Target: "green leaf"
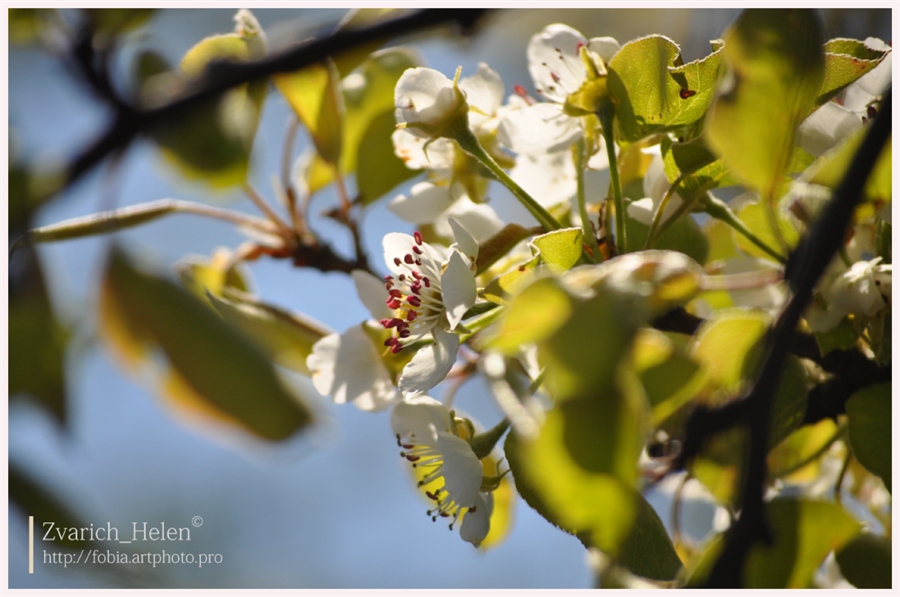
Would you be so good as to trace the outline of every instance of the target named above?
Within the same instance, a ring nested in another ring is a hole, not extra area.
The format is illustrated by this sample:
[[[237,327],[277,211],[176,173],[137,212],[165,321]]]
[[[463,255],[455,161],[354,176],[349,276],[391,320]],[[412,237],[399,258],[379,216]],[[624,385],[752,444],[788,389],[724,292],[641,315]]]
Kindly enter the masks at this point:
[[[861,526],[846,510],[831,502],[783,498],[778,498],[767,504],[766,515],[774,536],[774,544],[770,546],[758,545],[751,549],[745,567],[745,588],[806,588],[810,585],[813,575],[831,550],[838,550],[859,532]]]
[[[264,352],[278,364],[305,375],[311,374],[306,365],[306,358],[312,351],[312,346],[331,331],[322,324],[299,314],[290,313],[278,307],[261,302],[248,295],[232,290],[225,290],[224,296],[218,297],[210,293],[208,296],[215,308],[224,319],[255,341]]]
[[[517,266],[493,280],[484,288],[482,294],[485,299],[498,304],[506,304],[534,280],[535,270],[539,263],[540,258],[538,254],[529,260]]]
[[[208,293],[220,298],[225,288],[232,288],[244,292],[250,292],[250,288],[248,274],[243,268],[235,267],[226,268],[230,261],[231,253],[226,249],[220,248],[215,251],[209,259],[187,257],[177,264],[175,268],[184,287],[196,297],[208,302]]]
[[[545,278],[536,281],[516,296],[496,327],[496,331],[487,344],[488,348],[499,350],[508,354],[517,354],[523,345],[544,340],[559,329],[570,316],[573,308],[572,299],[555,278]]]
[[[37,400],[61,423],[65,422],[67,415],[65,360],[66,349],[69,339],[69,332],[58,320],[54,312],[46,286],[42,270],[33,247],[28,247],[17,255],[16,259],[10,262],[11,270],[8,302],[8,388],[10,400],[28,395]]]
[[[696,395],[705,382],[705,371],[688,355],[686,350],[678,345],[661,332],[648,328],[641,328],[636,336],[631,357],[633,369],[639,378],[653,412],[653,424],[657,426],[664,421]]]
[[[709,145],[747,186],[759,191],[762,196],[774,200],[775,191],[790,162],[796,127],[813,106],[822,84],[824,64],[821,35],[814,11],[798,9],[782,10],[753,9],[743,11],[735,25],[726,33],[724,53],[731,72],[713,105],[707,131]]]
[[[126,364],[136,367],[146,359],[152,349],[158,349],[165,354],[169,367],[163,376],[167,397],[187,414],[198,416],[202,420],[231,423],[268,440],[286,439],[313,420],[309,410],[283,383],[268,360],[251,342],[220,319],[199,300],[170,282],[136,269],[122,253],[115,251],[110,257],[101,287],[100,318],[102,333]]]
[[[116,36],[143,26],[154,13],[154,9],[135,9],[85,9],[84,12],[95,31],[108,36]]]
[[[892,589],[892,548],[891,539],[884,536],[877,536],[870,533],[862,533],[836,553],[836,559],[842,574],[847,580],[857,588],[870,589]]]
[[[838,325],[826,332],[816,332],[815,335],[821,354],[824,357],[834,350],[840,349],[847,350],[854,348],[858,339],[858,335],[852,321],[848,317],[844,317]]]
[[[582,250],[582,240],[583,232],[581,228],[567,228],[550,232],[536,237],[532,242],[539,251],[542,262],[546,263],[554,273],[563,273],[567,271],[577,263],[581,256]]]
[[[48,21],[59,19],[55,9],[37,8],[7,8],[9,41],[13,44],[27,44],[39,42],[43,31],[47,26]]]
[[[212,100],[157,124],[151,132],[165,157],[184,177],[200,180],[214,187],[226,187],[243,184],[247,176],[250,155],[266,91],[267,81],[262,80],[235,88]],[[237,20],[237,33],[208,37],[190,49],[181,62],[181,71],[188,84],[206,75],[209,66],[220,61],[243,62],[260,58],[266,53],[261,30],[255,29],[255,20],[247,21],[246,11],[240,11],[246,18]]]
[[[338,165],[342,150],[342,139],[343,109],[338,70],[332,62],[321,64],[315,64],[293,73],[278,75],[273,78],[273,82],[309,132],[319,157],[328,164]]]
[[[343,125],[342,153],[340,163],[340,172],[345,175],[358,173],[357,158],[366,148],[361,144],[375,119],[394,111],[394,90],[397,81],[405,70],[418,65],[418,59],[412,51],[404,48],[390,48],[373,53],[360,67],[358,71],[342,81],[343,103],[345,111]],[[334,172],[327,168],[321,157],[316,157],[310,164],[306,173],[306,182],[312,194],[334,181]],[[393,157],[393,146],[387,134],[387,142],[382,139],[381,147],[390,142],[391,153]],[[379,198],[367,196],[363,200],[370,202]],[[403,162],[394,156],[399,163]]]
[[[757,238],[775,251],[780,251],[781,244],[771,223],[770,216],[766,213],[767,207],[760,202],[754,202],[743,205],[739,210],[737,216]],[[794,248],[798,244],[800,236],[798,229],[785,213],[775,209],[774,214],[780,235],[789,248]],[[735,232],[734,237],[737,244],[745,253],[751,256],[771,260],[772,256],[755,244],[742,234]]]
[[[843,38],[829,40],[825,45],[824,79],[815,102],[816,107],[821,106],[851,84],[875,68],[889,54],[890,50],[885,51],[872,49],[863,42],[858,40]]]
[[[670,182],[674,184],[680,176],[685,175],[679,183],[677,191],[682,198],[689,198],[699,192],[711,190],[715,188],[735,185],[739,182],[728,168],[724,160],[718,157],[707,147],[703,138],[698,138],[685,143],[673,142],[670,137],[664,137],[661,143],[661,149],[666,176]]]
[[[688,215],[684,215],[676,220],[660,234],[656,238],[652,248],[659,250],[675,251],[686,255],[699,263],[706,263],[709,247],[708,240],[694,219]],[[626,251],[631,252],[643,249],[650,230],[649,226],[633,218],[626,218],[625,222],[626,230]]]
[[[877,475],[883,480],[887,489],[891,492],[891,470],[892,466],[891,441],[892,403],[890,382],[867,387],[856,392],[848,399],[845,407],[849,418],[849,436],[854,455],[865,468]]]
[[[335,31],[346,31],[371,26],[384,21],[393,16],[401,9],[393,8],[356,8],[349,11],[337,26]],[[342,79],[346,77],[382,45],[384,41],[375,41],[340,53],[332,57]]]
[[[659,35],[652,35],[625,44],[611,60],[608,66],[608,88],[616,107],[616,120],[619,134],[624,141],[632,143],[648,136],[694,123],[703,117],[712,100],[721,71],[721,42],[713,42],[713,53],[701,60],[683,64],[678,46],[666,37]]]
[[[373,117],[358,146],[356,178],[359,202],[366,205],[383,196],[401,183],[417,175],[418,171],[408,168],[403,161],[395,155],[391,136],[396,128],[396,118],[393,110],[387,110]]]

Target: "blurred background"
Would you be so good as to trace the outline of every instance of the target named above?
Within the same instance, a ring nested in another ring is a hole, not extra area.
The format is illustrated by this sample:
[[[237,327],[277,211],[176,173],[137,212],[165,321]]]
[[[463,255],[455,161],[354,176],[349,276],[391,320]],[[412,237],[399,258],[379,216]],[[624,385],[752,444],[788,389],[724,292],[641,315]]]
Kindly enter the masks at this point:
[[[110,239],[94,238],[41,246],[38,251],[56,313],[73,334],[66,356],[68,420],[64,428],[28,399],[10,400],[8,422],[9,460],[58,496],[86,522],[130,529],[132,520],[186,527],[196,515],[204,520],[181,550],[222,554],[222,563],[199,569],[191,565],[62,567],[41,564],[39,544],[33,576],[27,573],[27,513],[9,505],[9,587],[111,587],[116,586],[310,588],[586,588],[594,581],[583,546],[517,501],[513,528],[505,542],[488,551],[476,550],[442,525],[431,523],[396,450],[386,413],[370,414],[320,397],[305,379],[290,378],[318,415],[319,425],[284,444],[266,445],[192,426],[174,415],[153,391],[153,382],[125,376],[95,335],[98,279]],[[622,43],[653,33],[665,34],[681,46],[685,62],[708,55],[710,40],[719,37],[738,10],[535,10],[496,11],[471,39],[433,33],[394,41],[417,49],[424,64],[451,76],[458,65],[469,76],[483,60],[502,75],[507,94],[518,83],[533,92],[525,51],[529,38],[549,22],[564,22],[590,36],[614,36]],[[8,79],[9,130],[22,157],[50,162],[68,157],[104,128],[108,115],[64,63],[35,46],[9,46]],[[256,213],[241,193],[217,194],[181,179],[147,142],[130,147],[112,184],[102,167],[41,210],[34,225],[44,225],[106,209],[112,200],[119,207],[168,197],[205,202]],[[249,268],[256,293],[266,301],[311,316],[340,332],[368,317],[348,276],[296,269],[286,262],[261,260]],[[164,272],[187,255],[208,256],[217,246],[236,247],[244,238],[228,224],[179,214],[117,235],[116,240]],[[184,10],[158,10],[121,56],[122,76],[137,48],[153,48],[174,64],[202,37],[232,31],[234,9]],[[271,179],[280,170],[281,150],[291,111],[278,93],[269,93],[254,147],[251,181],[272,202]],[[345,12],[337,9],[254,10],[270,39],[270,49],[329,29]],[[890,10],[822,10],[826,37],[891,38]],[[386,232],[413,230],[384,208],[389,198],[410,187],[414,179],[369,208],[362,220],[363,241],[374,267],[382,270],[381,239]],[[476,378],[463,386],[454,403],[489,428],[502,418],[482,383]],[[697,541],[711,528],[714,509],[708,502],[687,498],[682,524]],[[499,187],[491,190],[492,204],[506,221],[530,224],[530,215]],[[314,230],[349,256],[352,242],[345,229],[320,216],[312,221]],[[666,485],[649,497],[668,526],[671,519]],[[336,196],[328,189],[314,197],[312,215],[336,206]],[[431,394],[440,399],[446,389],[439,386]]]

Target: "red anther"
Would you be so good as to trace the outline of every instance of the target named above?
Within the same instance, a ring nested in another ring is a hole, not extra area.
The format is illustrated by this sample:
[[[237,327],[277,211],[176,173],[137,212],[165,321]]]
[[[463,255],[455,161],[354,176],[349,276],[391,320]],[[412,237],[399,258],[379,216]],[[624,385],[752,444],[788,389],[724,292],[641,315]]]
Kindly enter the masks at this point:
[[[403,282],[404,280],[405,282],[406,278],[405,274],[400,274],[398,277],[399,281]]]
[[[389,291],[389,296],[396,298],[402,298],[403,294],[399,289],[392,289],[390,290]]]
[[[398,324],[403,323],[403,320],[399,318],[392,318],[385,323],[385,328],[390,328],[397,327]]]
[[[412,276],[417,280],[423,279],[422,278],[421,274],[417,271],[412,271]]]
[[[417,266],[421,266],[422,264],[422,263],[421,259],[415,259],[415,263]]]
[[[396,354],[400,352],[403,348],[399,343],[392,346],[391,351],[392,354]]]
[[[399,341],[398,339],[394,337],[390,337],[384,341],[384,345],[386,346],[393,347],[397,345]]]
[[[404,339],[408,338],[411,334],[410,330],[408,329],[404,329],[399,332],[399,338]]]
[[[576,53],[580,53],[580,49],[586,45],[582,42],[578,42],[578,43],[576,46]]]
[[[421,285],[417,283],[410,287],[411,292],[417,295],[419,295],[421,290]]]
[[[405,321],[400,320],[402,321],[401,322],[397,324],[396,329],[400,332],[407,329],[410,325]]]
[[[386,318],[380,320],[380,324],[384,327],[387,328],[390,321],[391,320]]]
[[[418,246],[414,245],[412,247],[413,252],[417,254],[417,255],[421,255],[422,253],[422,251]]]
[[[560,82],[560,78],[555,72],[551,71],[550,70],[550,74],[552,78],[555,83],[559,83]]]
[[[417,245],[422,245],[423,243],[423,238],[420,232],[419,231],[415,231],[413,236]]]
[[[393,276],[389,275],[385,275],[383,279],[384,279],[385,282],[392,282],[393,280]]]
[[[393,261],[397,267],[401,265],[401,261],[400,259],[395,257]]]
[[[403,444],[401,447],[408,450],[413,448],[416,446],[409,444]]]
[[[411,254],[406,254],[404,257],[404,263],[412,265],[415,261],[415,260]]]
[[[412,322],[416,319],[418,315],[416,311],[414,310],[409,310],[406,318],[408,322]]]
[[[423,281],[426,288],[430,288],[432,286],[428,277],[424,277],[422,281]]]
[[[405,455],[405,457],[408,461],[413,462],[420,460],[420,456],[410,455]]]
[[[519,84],[515,84],[513,89],[515,94],[523,98],[527,98],[527,92],[525,88],[521,85]]]
[[[400,308],[401,304],[401,300],[394,298],[390,298],[386,303],[388,307],[392,309],[396,309]]]
[[[446,512],[441,512],[440,515],[442,517],[449,517],[450,515]]]
[[[393,288],[393,284],[391,283],[385,283],[385,289],[389,291]]]
[[[419,297],[413,296],[408,296],[406,300],[409,304],[415,307],[420,307],[421,305],[421,300]]]
[[[434,494],[429,491],[426,491],[426,496],[431,499],[437,501],[438,499],[438,497]]]
[[[476,511],[476,507],[474,506],[470,508],[469,509],[470,512],[474,512]]]

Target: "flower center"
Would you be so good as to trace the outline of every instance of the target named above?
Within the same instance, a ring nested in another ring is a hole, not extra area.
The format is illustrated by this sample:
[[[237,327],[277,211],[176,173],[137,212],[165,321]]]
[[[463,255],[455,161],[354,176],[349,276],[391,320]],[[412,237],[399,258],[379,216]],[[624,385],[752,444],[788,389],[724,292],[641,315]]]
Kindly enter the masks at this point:
[[[431,330],[438,322],[444,311],[440,285],[441,265],[424,253],[422,235],[417,230],[414,234],[415,243],[409,252],[401,256],[394,256],[393,261],[398,268],[405,271],[397,276],[385,276],[385,287],[388,292],[386,303],[390,309],[394,309],[394,317],[384,319],[380,322],[384,328],[394,330],[394,334],[384,342],[393,353],[397,353],[407,344],[417,341]]]

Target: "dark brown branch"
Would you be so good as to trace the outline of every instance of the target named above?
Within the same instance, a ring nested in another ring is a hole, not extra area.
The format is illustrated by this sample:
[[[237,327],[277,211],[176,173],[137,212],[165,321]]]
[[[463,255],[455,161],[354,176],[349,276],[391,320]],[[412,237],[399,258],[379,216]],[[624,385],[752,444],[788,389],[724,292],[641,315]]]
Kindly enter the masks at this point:
[[[486,9],[429,9],[359,29],[336,31],[329,35],[254,62],[219,64],[207,71],[207,75],[199,81],[197,86],[163,106],[141,109],[120,104],[116,117],[106,130],[80,152],[66,168],[64,178],[55,192],[63,191],[91,170],[113,151],[124,148],[139,135],[158,123],[199,105],[237,86],[281,73],[293,72],[345,51],[379,41],[454,22],[458,24],[464,33],[469,33]]]

